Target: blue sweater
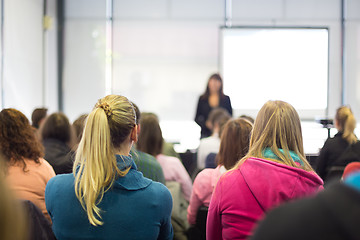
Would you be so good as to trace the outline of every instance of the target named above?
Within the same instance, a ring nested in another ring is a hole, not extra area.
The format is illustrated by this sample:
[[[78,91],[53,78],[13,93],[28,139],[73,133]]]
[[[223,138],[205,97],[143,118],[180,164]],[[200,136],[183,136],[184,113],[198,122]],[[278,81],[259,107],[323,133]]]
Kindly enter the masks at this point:
[[[141,173],[136,170],[136,166],[130,157],[117,155],[118,167],[121,169],[131,165],[131,169],[126,176],[117,178],[110,190],[106,192],[100,204],[98,205],[101,210],[101,214],[103,225],[96,227],[90,224],[86,213],[79,201],[76,197],[74,189],[74,174],[69,174],[57,175],[48,182],[45,193],[45,200],[47,209],[52,219],[53,224],[52,228],[58,240],[67,239],[144,239],[148,240],[155,239],[173,239],[173,231],[171,223],[172,199],[171,195],[167,188],[161,183],[154,182],[144,177]]]

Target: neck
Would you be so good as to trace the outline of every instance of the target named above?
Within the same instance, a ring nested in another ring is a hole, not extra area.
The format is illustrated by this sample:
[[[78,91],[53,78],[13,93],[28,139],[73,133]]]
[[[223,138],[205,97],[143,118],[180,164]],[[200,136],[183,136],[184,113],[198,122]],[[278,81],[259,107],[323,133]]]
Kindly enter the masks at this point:
[[[120,146],[120,147],[115,150],[115,154],[120,155],[128,156],[132,147],[132,142],[128,143],[124,143],[121,145]]]

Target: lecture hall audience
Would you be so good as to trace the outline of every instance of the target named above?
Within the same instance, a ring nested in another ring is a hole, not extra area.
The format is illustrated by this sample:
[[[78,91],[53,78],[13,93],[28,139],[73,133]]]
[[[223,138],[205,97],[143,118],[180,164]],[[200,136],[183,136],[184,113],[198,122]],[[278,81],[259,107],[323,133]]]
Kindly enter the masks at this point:
[[[227,239],[245,239],[251,236],[253,229],[266,212],[270,209],[292,199],[298,198],[317,193],[322,188],[323,182],[315,173],[306,159],[304,154],[300,120],[296,110],[288,103],[281,101],[267,101],[260,110],[256,118],[251,136],[249,150],[246,156],[237,163],[234,168],[221,176],[217,183],[211,199],[207,219],[206,236],[208,240]]]
[[[244,118],[231,119],[231,103],[222,92],[222,79],[215,74],[210,77],[206,92],[199,100],[197,120],[205,118],[201,142],[198,152],[198,168],[205,168],[204,145],[207,140],[216,141],[218,151],[208,146],[206,155],[212,152],[217,164],[215,169],[205,169],[197,175],[192,186],[191,179],[180,159],[164,154],[164,141],[157,115],[150,113],[141,114],[138,107],[126,98],[118,95],[109,95],[99,100],[90,114],[82,115],[71,126],[66,115],[62,113],[54,113],[48,116],[46,108],[35,109],[32,115],[33,128],[24,114],[13,108],[3,109],[0,113],[0,165],[3,170],[0,177],[0,201],[7,224],[2,226],[0,232],[1,239],[8,239],[10,233],[14,239],[50,239],[85,238],[89,239],[110,238],[121,235],[126,239],[187,239],[175,233],[172,224],[177,224],[172,213],[178,208],[165,184],[177,181],[180,185],[181,195],[189,204],[187,211],[187,220],[192,227],[196,227],[198,210],[208,208],[206,228],[206,239],[250,239],[255,240],[310,239],[357,239],[360,233],[356,224],[360,219],[360,144],[354,133],[356,121],[350,108],[345,105],[337,109],[334,123],[338,133],[332,138],[326,140],[317,160],[316,174],[305,158],[299,116],[291,105],[282,101],[267,101],[257,115],[254,125]],[[323,181],[329,181],[333,167],[341,168],[342,181],[331,185],[323,192]],[[217,92],[218,105],[210,98],[212,92]],[[209,129],[213,131],[211,137],[205,138]],[[206,104],[208,112],[199,114]],[[75,163],[71,157],[77,148]],[[222,101],[226,102],[226,110],[222,108]],[[203,232],[200,239],[205,239]],[[12,194],[18,199],[14,201]]]
[[[248,151],[249,147],[250,134],[252,129],[252,124],[247,120],[239,118],[240,119],[229,120],[225,125],[221,137],[221,141],[219,153],[217,155],[217,160],[218,166],[214,169],[205,169],[198,174],[195,179],[187,213],[188,213],[187,217],[189,224],[194,225],[197,223],[197,213],[200,207],[203,206],[208,207],[209,205],[213,190],[220,176],[227,171],[234,167],[237,162],[245,156]],[[205,238],[205,232],[201,233],[204,240]]]

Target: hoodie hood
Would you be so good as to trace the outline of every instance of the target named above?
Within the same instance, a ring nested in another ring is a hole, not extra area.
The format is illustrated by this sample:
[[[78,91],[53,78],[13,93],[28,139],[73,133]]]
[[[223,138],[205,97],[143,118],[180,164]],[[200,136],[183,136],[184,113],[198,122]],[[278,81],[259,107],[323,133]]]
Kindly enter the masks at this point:
[[[251,192],[261,207],[264,211],[272,207],[274,207],[285,201],[312,194],[323,188],[323,182],[321,178],[313,172],[309,172],[301,169],[289,166],[268,160],[252,157],[248,159],[241,165],[239,170]]]

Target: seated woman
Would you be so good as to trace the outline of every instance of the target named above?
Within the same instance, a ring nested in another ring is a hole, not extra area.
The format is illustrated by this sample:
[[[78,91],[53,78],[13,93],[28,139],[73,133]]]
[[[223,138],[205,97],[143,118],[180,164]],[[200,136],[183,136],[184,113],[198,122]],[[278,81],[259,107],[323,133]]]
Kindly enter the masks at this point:
[[[195,179],[188,209],[188,213],[187,217],[189,224],[194,225],[196,222],[196,218],[197,212],[200,206],[209,206],[210,201],[213,190],[221,174],[222,174],[231,169],[239,160],[245,156],[249,148],[249,143],[250,133],[252,129],[252,124],[246,120],[241,118],[239,119],[229,120],[225,125],[222,133],[219,153],[217,155],[218,166],[214,169],[205,169],[198,174]]]
[[[289,200],[313,194],[322,189],[323,181],[313,170],[307,161],[304,154],[300,120],[296,110],[288,103],[281,101],[268,101],[260,110],[256,118],[250,141],[249,152],[237,163],[233,169],[222,175],[218,181],[210,202],[207,220],[207,239],[245,239],[251,236],[253,228],[269,209]]]
[[[54,113],[47,117],[44,123],[40,129],[42,140],[45,150],[45,160],[47,160],[54,169],[56,174],[70,173],[72,172],[73,164],[74,153],[71,149],[74,142],[75,138],[73,131],[68,119],[65,114],[61,113]]]
[[[0,150],[4,156],[7,166],[5,179],[10,189],[14,191],[16,197],[24,200],[28,200],[35,204],[42,212],[50,222],[50,217],[48,214],[45,204],[45,187],[48,182],[55,174],[54,170],[48,162],[43,159],[43,148],[40,142],[36,136],[31,125],[25,115],[18,110],[9,108],[11,109],[3,109],[0,113]]]
[[[137,149],[141,151],[149,154],[155,157],[160,164],[162,168],[164,173],[165,181],[175,181],[180,183],[183,196],[189,202],[192,188],[192,182],[190,177],[188,173],[180,160],[180,159],[171,156],[167,156],[162,154],[163,141],[162,133],[157,117],[153,114],[143,114],[140,121],[141,129],[139,136],[139,140],[137,145]]]
[[[354,130],[356,126],[356,121],[352,112],[350,108],[346,106],[343,106],[339,108],[338,107],[335,117],[334,123],[338,133],[332,138],[327,139],[323,147],[320,152],[318,157],[316,161],[316,170],[319,175],[324,181],[325,183],[330,180],[330,171],[332,167],[336,166],[344,168],[351,161],[339,161],[342,155],[345,151],[350,145],[359,146],[360,148],[360,145],[353,145],[358,142],[358,140],[354,133]],[[339,175],[341,176],[341,171]]]
[[[88,117],[82,137],[76,155],[73,174],[66,174],[58,175],[50,180],[46,188],[45,199],[47,208],[53,221],[53,229],[57,239],[172,239],[173,233],[171,222],[172,200],[170,193],[164,185],[143,177],[141,173],[136,170],[136,166],[129,154],[131,147],[137,140],[137,128],[134,108],[126,97],[115,95],[110,95],[100,99]]]

